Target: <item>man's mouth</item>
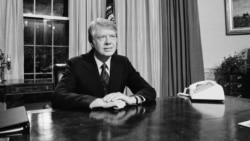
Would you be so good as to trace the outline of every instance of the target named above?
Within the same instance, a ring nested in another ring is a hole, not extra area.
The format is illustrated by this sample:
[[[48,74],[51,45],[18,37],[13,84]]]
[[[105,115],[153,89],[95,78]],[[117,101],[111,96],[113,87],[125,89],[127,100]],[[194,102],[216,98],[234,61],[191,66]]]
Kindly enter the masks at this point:
[[[110,47],[106,47],[108,48],[104,48],[104,50],[112,50],[114,48]]]

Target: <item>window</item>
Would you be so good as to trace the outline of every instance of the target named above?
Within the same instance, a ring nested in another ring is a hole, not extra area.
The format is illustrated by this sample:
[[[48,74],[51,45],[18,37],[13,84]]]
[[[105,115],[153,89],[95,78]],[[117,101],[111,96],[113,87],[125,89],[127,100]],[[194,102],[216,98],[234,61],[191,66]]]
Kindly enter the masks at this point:
[[[68,59],[69,41],[68,39],[69,35],[68,5],[68,0],[23,0],[23,5],[24,27],[24,79],[27,81],[52,81],[53,77],[53,68],[54,64],[59,63],[65,63],[66,59]]]

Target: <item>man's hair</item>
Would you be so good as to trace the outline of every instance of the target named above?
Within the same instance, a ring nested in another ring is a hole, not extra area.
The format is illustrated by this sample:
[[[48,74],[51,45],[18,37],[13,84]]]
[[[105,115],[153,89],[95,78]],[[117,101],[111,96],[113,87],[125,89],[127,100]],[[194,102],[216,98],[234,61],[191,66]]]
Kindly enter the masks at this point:
[[[97,19],[91,22],[89,27],[88,30],[88,39],[91,44],[93,43],[93,36],[98,26],[99,27],[103,27],[111,29],[115,31],[117,35],[117,28],[115,24],[111,21],[106,19],[101,18],[97,18]]]

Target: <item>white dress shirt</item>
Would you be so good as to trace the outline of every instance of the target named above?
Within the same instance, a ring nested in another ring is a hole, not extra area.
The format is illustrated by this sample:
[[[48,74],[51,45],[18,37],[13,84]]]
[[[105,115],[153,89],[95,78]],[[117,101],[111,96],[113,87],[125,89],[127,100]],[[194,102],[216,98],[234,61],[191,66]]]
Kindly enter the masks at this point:
[[[99,74],[100,76],[101,74],[103,62],[101,61],[94,55],[95,60],[98,68]],[[111,56],[106,62],[104,62],[107,66],[106,70],[110,77],[111,60]]]
[[[95,60],[98,68],[99,74],[100,76],[101,74],[103,62],[100,60],[94,55]],[[137,100],[137,104],[139,104],[145,102],[146,100],[143,96],[139,95],[133,95],[135,96]],[[106,62],[104,62],[107,66],[106,70],[110,77],[111,60],[111,56]]]

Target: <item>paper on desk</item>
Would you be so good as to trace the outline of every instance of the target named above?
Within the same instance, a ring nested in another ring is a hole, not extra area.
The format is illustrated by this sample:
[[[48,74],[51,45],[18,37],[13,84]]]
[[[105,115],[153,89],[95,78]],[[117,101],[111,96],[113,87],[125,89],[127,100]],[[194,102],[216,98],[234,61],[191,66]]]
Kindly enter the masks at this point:
[[[238,123],[238,124],[242,126],[249,127],[250,129],[250,120],[246,121]]]
[[[0,136],[2,134],[6,134],[19,132],[24,130],[24,128],[23,127],[19,127],[17,128],[12,129],[1,131],[0,132]]]

